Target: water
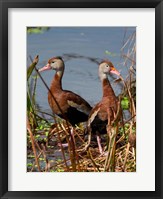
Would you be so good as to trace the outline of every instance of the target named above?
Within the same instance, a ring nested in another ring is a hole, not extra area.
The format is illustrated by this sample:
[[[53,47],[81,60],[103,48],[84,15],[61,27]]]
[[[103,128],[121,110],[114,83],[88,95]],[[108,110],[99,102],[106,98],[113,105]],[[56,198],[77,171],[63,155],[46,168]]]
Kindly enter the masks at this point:
[[[65,72],[63,78],[63,89],[70,90],[80,95],[89,102],[92,106],[97,103],[101,99],[102,93],[101,85],[100,81],[98,77],[98,65],[87,58],[94,58],[98,60],[106,59],[110,59],[113,63],[116,68],[121,72],[122,76],[126,76],[127,72],[126,68],[121,65],[121,61],[120,50],[123,44],[124,36],[126,29],[125,27],[53,27],[47,31],[42,34],[27,34],[27,56],[31,56],[34,58],[38,53],[39,57],[39,62],[37,66],[39,68],[43,67],[46,63],[49,58],[56,56],[62,56],[65,63]],[[47,99],[47,90],[44,85],[39,78],[36,91],[36,99],[37,103],[42,111],[51,112]],[[54,74],[54,71],[47,71],[42,73],[42,75],[47,84],[48,84],[49,86]],[[120,88],[113,83],[113,79],[110,80],[117,96],[120,92]],[[126,38],[130,35],[135,31],[135,27],[127,28],[127,33]],[[111,55],[105,54],[106,50],[112,53]],[[75,58],[71,58],[70,54],[71,55],[75,55]],[[30,65],[30,61],[28,58],[27,64]]]

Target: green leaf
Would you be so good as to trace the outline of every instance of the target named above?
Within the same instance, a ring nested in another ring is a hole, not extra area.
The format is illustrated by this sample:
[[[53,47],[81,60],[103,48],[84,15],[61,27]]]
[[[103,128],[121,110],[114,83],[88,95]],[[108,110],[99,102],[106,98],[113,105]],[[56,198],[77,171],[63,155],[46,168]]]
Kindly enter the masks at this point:
[[[123,99],[122,97],[121,104],[122,109],[127,110],[129,109],[129,99],[126,97],[124,97]]]
[[[39,134],[34,137],[38,138],[40,137],[40,136]]]
[[[43,125],[40,125],[39,128],[41,131],[43,129]]]
[[[32,64],[31,64],[27,70],[27,82],[30,77],[35,67],[38,62],[38,55],[37,55],[34,60]]]
[[[30,111],[31,111],[31,107],[32,107],[31,101],[28,93],[27,94],[27,110]]]
[[[39,158],[40,161],[44,161],[44,158]]]
[[[27,166],[28,167],[32,167],[33,164],[32,163],[28,163]]]
[[[45,132],[46,137],[48,137],[49,132],[47,132],[49,131]]]
[[[105,54],[106,54],[113,57],[117,56],[117,54],[115,53],[113,53],[107,50],[105,50]]]

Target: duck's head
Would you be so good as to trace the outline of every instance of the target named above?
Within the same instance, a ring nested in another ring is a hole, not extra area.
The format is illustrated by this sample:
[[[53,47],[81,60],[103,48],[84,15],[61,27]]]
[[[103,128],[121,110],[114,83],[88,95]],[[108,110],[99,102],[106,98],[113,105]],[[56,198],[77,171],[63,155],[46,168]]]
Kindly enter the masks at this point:
[[[55,70],[56,70],[56,72],[65,70],[64,69],[64,63],[61,57],[57,56],[59,57],[54,57],[48,60],[48,62],[45,66],[40,69],[39,68],[39,72],[41,72],[47,70],[52,70],[50,69]]]
[[[120,74],[118,70],[116,69],[112,63],[113,62],[107,61],[109,60],[105,60],[101,62],[99,66],[99,75],[100,79],[108,78],[107,77],[107,75],[111,74],[115,74],[119,76]]]

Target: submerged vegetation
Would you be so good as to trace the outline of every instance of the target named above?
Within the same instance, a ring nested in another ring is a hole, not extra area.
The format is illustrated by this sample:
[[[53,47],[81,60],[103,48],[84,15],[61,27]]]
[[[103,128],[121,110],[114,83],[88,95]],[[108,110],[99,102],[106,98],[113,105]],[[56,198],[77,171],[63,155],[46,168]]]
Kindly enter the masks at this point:
[[[108,134],[102,136],[102,145],[105,150],[105,155],[100,155],[97,144],[97,143],[92,135],[92,140],[91,145],[88,150],[84,150],[87,143],[87,135],[85,135],[85,124],[76,125],[74,128],[74,134],[72,138],[70,131],[71,125],[66,121],[61,119],[55,115],[51,115],[45,112],[40,111],[35,99],[35,96],[37,84],[37,79],[40,78],[48,90],[48,87],[37,69],[37,65],[39,58],[37,55],[34,60],[31,59],[32,64],[27,68],[27,171],[32,172],[101,172],[136,172],[136,40],[136,34],[135,32],[128,38],[124,38],[124,42],[121,51],[121,62],[119,63],[121,68],[125,67],[129,74],[124,78],[121,77],[115,80],[114,84],[120,84],[122,88],[121,93],[118,97],[119,99],[119,106],[123,116],[112,122],[111,129]],[[93,58],[87,58],[87,59],[96,63],[99,61]],[[108,56],[115,56],[115,54],[107,51]],[[68,57],[71,58],[75,58],[76,54]],[[69,144],[67,146],[63,144],[65,143]],[[125,116],[127,112],[128,117]],[[51,120],[48,119],[50,116]]]
[[[27,27],[27,33],[30,34],[41,34],[50,29],[49,27]]]

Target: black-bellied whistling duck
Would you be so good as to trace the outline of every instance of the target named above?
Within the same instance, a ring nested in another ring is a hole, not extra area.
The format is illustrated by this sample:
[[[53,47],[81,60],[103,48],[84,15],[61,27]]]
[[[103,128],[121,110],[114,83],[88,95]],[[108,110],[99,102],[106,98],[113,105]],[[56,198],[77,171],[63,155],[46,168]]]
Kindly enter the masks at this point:
[[[97,104],[95,106],[92,110],[89,116],[87,127],[87,133],[89,133],[88,144],[86,147],[86,150],[89,146],[91,141],[91,134],[96,134],[97,138],[97,141],[100,153],[104,152],[103,151],[101,145],[100,138],[100,134],[106,134],[107,132],[108,118],[110,119],[109,124],[112,120],[113,121],[115,115],[117,111],[118,105],[118,100],[116,96],[115,95],[113,88],[112,88],[107,76],[111,73],[113,74],[120,75],[120,73],[118,72],[110,61],[104,60],[106,61],[101,62],[99,66],[99,76],[102,83],[103,95],[102,100]]]
[[[87,121],[88,120],[88,116],[92,108],[91,107],[88,102],[86,102],[83,98],[76,94],[70,91],[62,89],[62,78],[64,71],[65,65],[64,67],[64,62],[61,57],[54,57],[50,59],[49,59],[48,63],[43,68],[39,69],[39,72],[47,70],[55,70],[56,72],[53,79],[51,83],[50,90],[48,93],[48,101],[51,108],[53,112],[54,113],[60,117],[64,119],[67,119],[73,126],[78,123]],[[54,99],[55,98],[58,104],[58,106],[56,103]]]

